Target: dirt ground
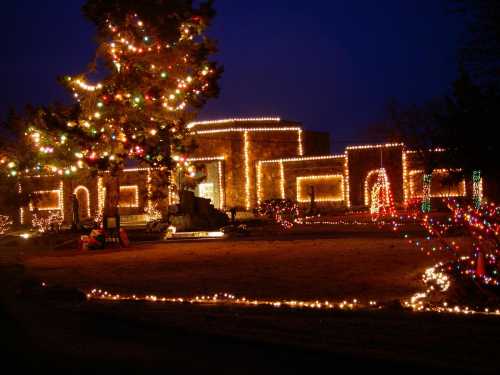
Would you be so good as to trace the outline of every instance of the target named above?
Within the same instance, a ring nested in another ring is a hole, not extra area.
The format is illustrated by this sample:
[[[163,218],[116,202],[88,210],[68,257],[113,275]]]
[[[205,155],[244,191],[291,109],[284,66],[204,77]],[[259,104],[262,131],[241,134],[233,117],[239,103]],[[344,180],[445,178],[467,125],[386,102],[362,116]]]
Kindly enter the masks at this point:
[[[28,273],[51,284],[55,283],[87,290],[98,288],[118,293],[153,294],[171,296],[188,296],[226,292],[241,296],[260,298],[328,299],[332,300],[353,299],[384,301],[405,298],[422,289],[421,276],[424,270],[435,263],[438,258],[425,256],[402,239],[390,238],[332,238],[277,241],[262,240],[252,241],[222,241],[187,243],[167,243],[144,245],[122,251],[102,253],[60,253],[51,256],[29,257],[25,263]]]
[[[332,373],[338,371],[384,373],[429,373],[451,371],[455,373],[498,373],[497,355],[500,320],[494,317],[423,314],[390,309],[375,311],[310,311],[263,308],[247,308],[119,302],[75,301],[67,297],[48,299],[43,296],[23,292],[30,280],[36,279],[86,290],[97,287],[120,293],[150,293],[171,296],[188,296],[228,291],[241,296],[256,297],[339,300],[357,298],[365,301],[375,299],[380,302],[404,298],[422,289],[421,272],[443,258],[424,255],[397,235],[374,231],[354,233],[330,233],[324,238],[310,233],[227,241],[142,244],[123,251],[90,252],[58,251],[12,247],[0,249],[0,356],[4,369],[14,365],[18,371],[80,374],[99,373],[146,373],[159,371],[177,374],[275,374]]]

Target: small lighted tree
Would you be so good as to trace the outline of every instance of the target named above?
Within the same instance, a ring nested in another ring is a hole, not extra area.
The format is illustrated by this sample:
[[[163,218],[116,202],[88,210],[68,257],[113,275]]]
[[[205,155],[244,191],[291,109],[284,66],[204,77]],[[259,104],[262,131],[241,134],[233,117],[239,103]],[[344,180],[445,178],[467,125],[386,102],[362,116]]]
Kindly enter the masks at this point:
[[[476,209],[480,209],[483,203],[483,182],[481,174],[481,171],[477,170],[473,172],[473,176],[472,180],[473,184],[473,202],[474,206]]]
[[[9,216],[1,215],[0,216],[0,236],[1,236],[7,233],[10,229],[13,223]]]
[[[377,180],[373,186],[371,192],[371,203],[370,210],[371,214],[377,217],[382,216],[393,216],[395,213],[394,201],[387,174],[385,169],[381,168],[378,172]]]
[[[431,193],[432,177],[432,173],[428,173],[430,174],[424,174],[423,177],[423,189],[422,198],[421,209],[423,213],[429,213],[431,210]]]

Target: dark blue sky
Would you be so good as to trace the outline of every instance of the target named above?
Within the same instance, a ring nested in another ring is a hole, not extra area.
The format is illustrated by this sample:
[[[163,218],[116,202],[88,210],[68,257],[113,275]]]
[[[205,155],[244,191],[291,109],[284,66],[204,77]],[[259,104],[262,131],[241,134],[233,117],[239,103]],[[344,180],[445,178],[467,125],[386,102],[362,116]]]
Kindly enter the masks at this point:
[[[395,98],[404,103],[419,103],[447,92],[457,73],[456,57],[463,31],[461,20],[447,11],[445,0],[325,0],[313,1],[279,0],[216,0],[218,15],[210,34],[219,40],[220,53],[217,58],[225,67],[220,98],[210,103],[203,111],[200,118],[207,119],[222,117],[279,115],[284,118],[300,121],[309,129],[330,131],[336,150],[345,144],[366,141],[364,130],[366,126],[380,119],[389,100]],[[81,16],[80,10],[83,0],[53,0],[44,2],[31,0],[17,0],[1,7],[0,26],[4,39],[0,72],[3,82],[0,97],[0,112],[3,117],[9,104],[21,107],[26,103],[47,104],[54,100],[67,101],[68,95],[55,80],[56,76],[81,72],[92,58],[94,49],[92,26]]]

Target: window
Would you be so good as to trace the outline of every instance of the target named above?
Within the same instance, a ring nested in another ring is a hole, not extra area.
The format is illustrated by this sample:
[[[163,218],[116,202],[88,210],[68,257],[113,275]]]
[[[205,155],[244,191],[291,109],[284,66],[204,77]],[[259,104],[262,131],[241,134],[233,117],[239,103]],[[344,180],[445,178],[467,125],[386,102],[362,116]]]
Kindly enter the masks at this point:
[[[213,202],[215,202],[215,193],[214,184],[212,183],[202,183],[198,185],[198,196],[202,198],[210,199]]]

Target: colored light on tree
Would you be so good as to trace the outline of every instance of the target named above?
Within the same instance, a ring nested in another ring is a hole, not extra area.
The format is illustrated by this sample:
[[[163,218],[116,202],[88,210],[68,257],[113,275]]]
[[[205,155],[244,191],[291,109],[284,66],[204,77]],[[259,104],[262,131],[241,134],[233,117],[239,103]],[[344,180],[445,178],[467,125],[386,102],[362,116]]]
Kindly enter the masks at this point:
[[[432,178],[432,174],[424,174],[423,179],[423,193],[422,200],[421,209],[423,213],[427,213],[431,211],[431,192]]]
[[[392,216],[395,212],[393,197],[388,178],[386,171],[383,167],[378,172],[377,180],[373,186],[371,190],[371,197],[370,212],[372,215],[383,216]]]
[[[478,209],[480,208],[483,202],[483,182],[481,174],[481,171],[478,170],[473,172],[473,200],[475,208]]]
[[[172,169],[177,165],[172,157],[177,154],[185,154],[192,144],[184,142],[187,135],[187,124],[206,101],[218,93],[217,81],[222,70],[208,58],[215,52],[214,43],[203,35],[213,16],[211,5],[203,4],[197,9],[188,1],[177,4],[161,1],[148,5],[117,0],[121,7],[113,7],[105,0],[88,0],[84,8],[85,13],[97,26],[99,33],[98,55],[109,68],[109,75],[98,84],[89,84],[85,73],[75,77],[67,77],[64,82],[72,91],[82,109],[82,116],[71,125],[95,136],[95,142],[83,152],[85,163],[100,170],[102,166],[120,170],[125,159],[135,159],[154,167]]]
[[[423,240],[410,241],[420,250],[430,255],[438,251],[446,251],[455,259],[447,269],[460,278],[470,279],[481,285],[500,286],[500,208],[494,204],[483,204],[479,208],[469,205],[463,205],[452,199],[445,200],[450,211],[450,216],[446,218],[437,218],[430,215],[423,215],[422,224],[429,235]],[[448,234],[466,230],[471,239],[470,250],[470,256],[465,256],[459,243]]]

